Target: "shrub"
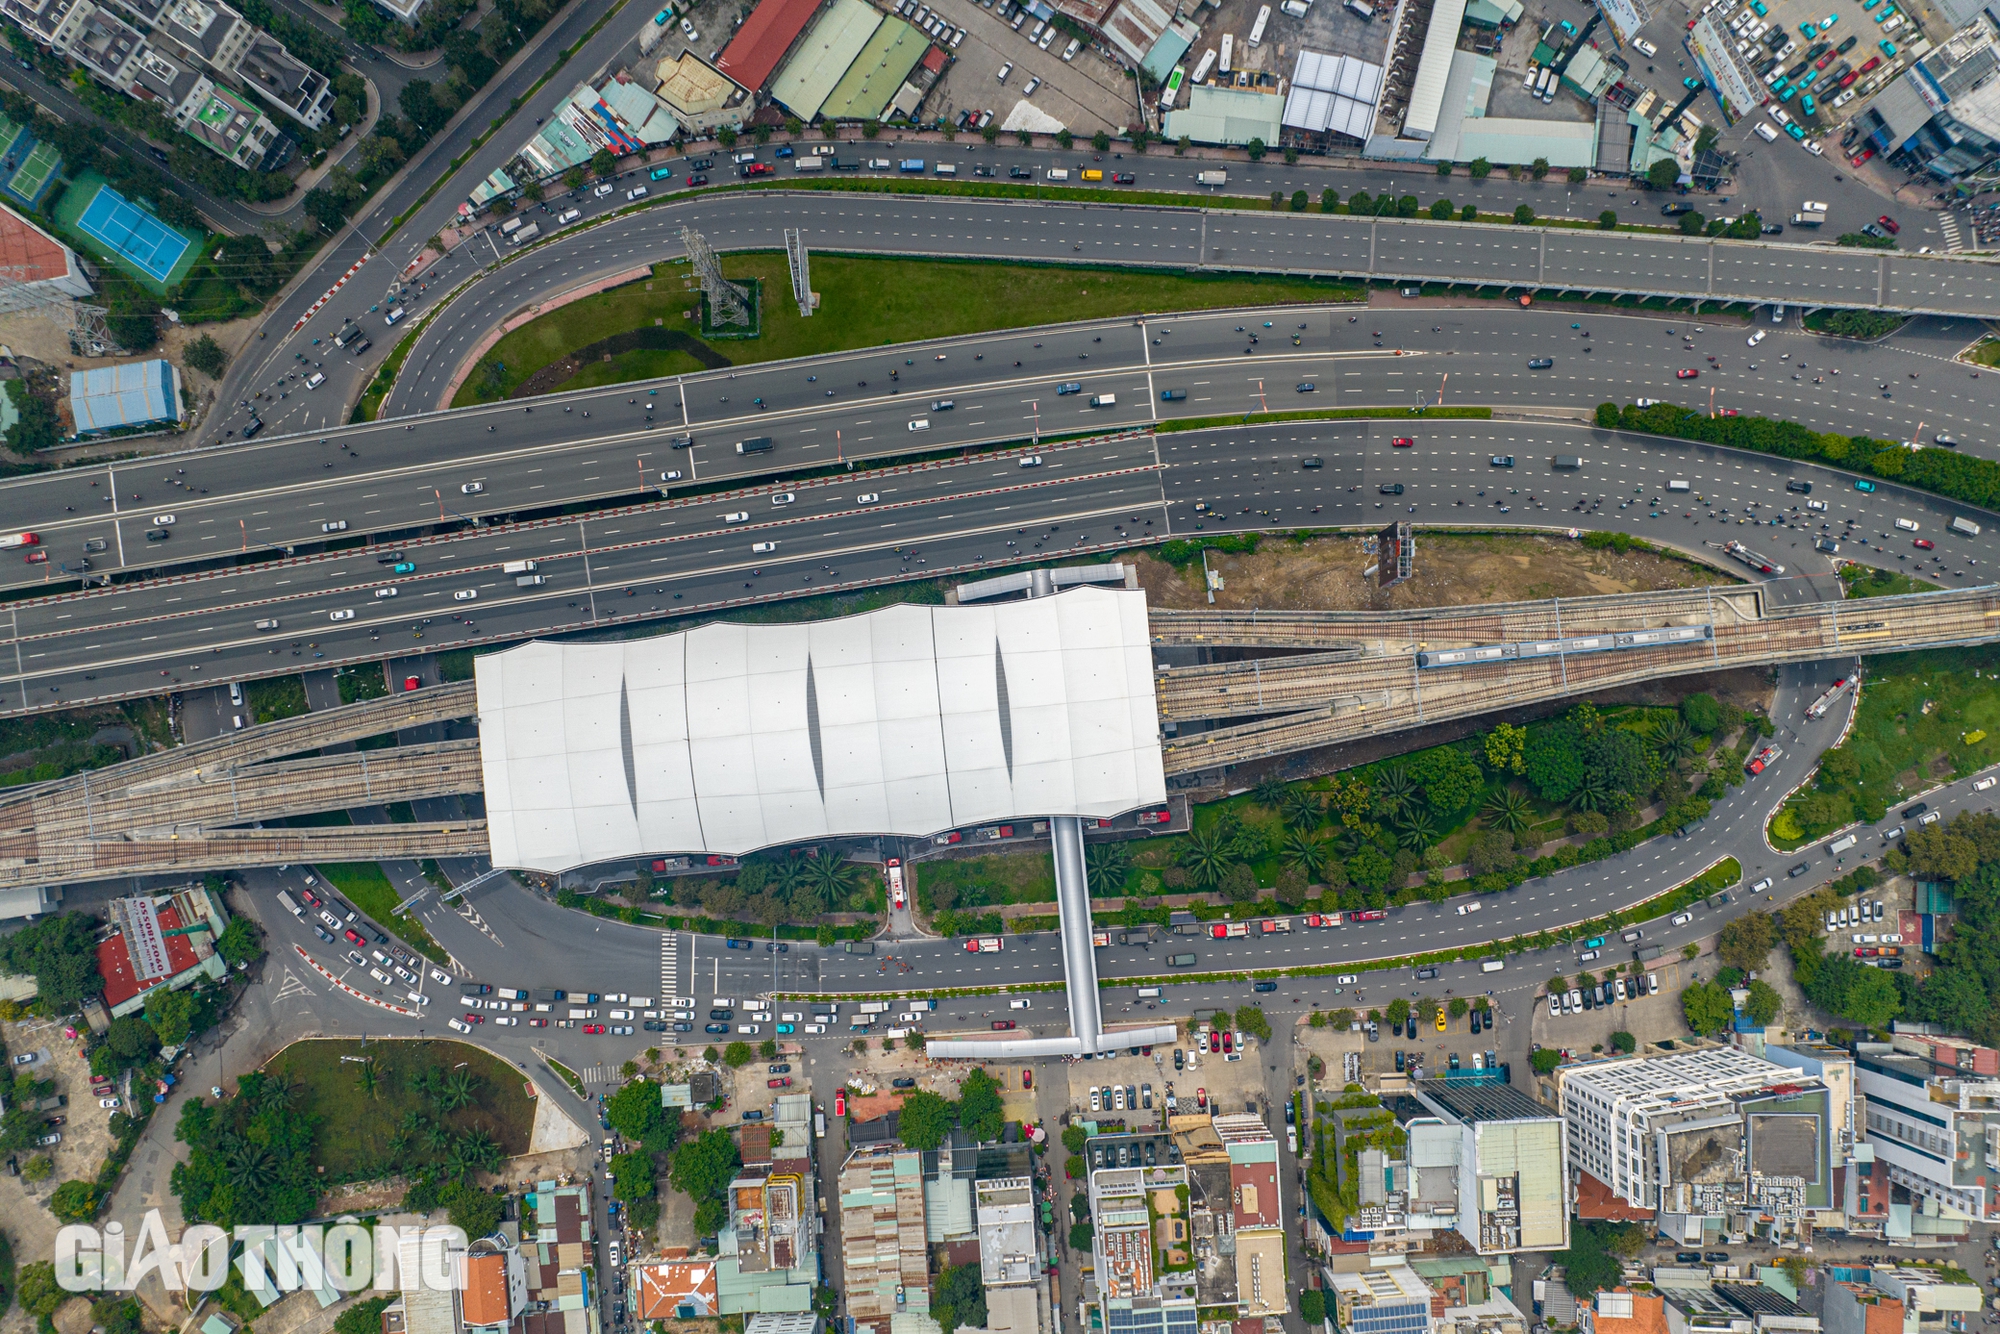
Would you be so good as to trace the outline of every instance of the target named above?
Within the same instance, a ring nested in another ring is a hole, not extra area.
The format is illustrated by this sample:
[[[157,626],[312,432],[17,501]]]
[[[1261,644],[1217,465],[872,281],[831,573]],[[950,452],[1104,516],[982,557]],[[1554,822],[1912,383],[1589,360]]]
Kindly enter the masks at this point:
[[[1441,198],[1433,203],[1430,209],[1430,215],[1434,220],[1445,221],[1451,218],[1454,210],[1450,200]]]
[[[1588,173],[1585,168],[1579,166],[1570,168],[1567,173],[1567,178],[1570,184],[1583,184],[1587,179]]]
[[[1477,208],[1475,204],[1469,203],[1463,206],[1460,212],[1460,221],[1469,222],[1475,221],[1477,217]]]
[[[1614,230],[1618,224],[1618,216],[1615,211],[1607,209],[1600,213],[1598,220],[1599,228],[1603,230]]]
[[[1476,158],[1469,166],[1469,175],[1476,180],[1484,179],[1490,175],[1492,169],[1489,161],[1485,157]]]
[[[1517,206],[1513,212],[1513,222],[1518,225],[1529,225],[1535,221],[1535,212],[1531,205],[1524,203]]]

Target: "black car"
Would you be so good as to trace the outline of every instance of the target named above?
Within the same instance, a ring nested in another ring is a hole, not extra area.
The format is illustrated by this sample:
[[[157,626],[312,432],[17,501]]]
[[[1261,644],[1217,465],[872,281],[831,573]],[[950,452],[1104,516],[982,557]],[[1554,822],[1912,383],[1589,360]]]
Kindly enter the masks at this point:
[[[1274,981],[1261,981],[1254,984],[1253,990],[1260,993],[1267,992],[1275,992],[1278,984]]]
[[[1718,1251],[1710,1251],[1703,1254],[1704,1261],[1708,1263],[1727,1263],[1730,1258],[1729,1253]]]
[[[693,1025],[689,1022],[675,1022],[672,1027],[672,1031],[679,1033],[689,1033],[693,1031]]]
[[[1810,869],[1810,864],[1806,862],[1800,862],[1787,871],[1788,878],[1794,878],[1807,873]]]
[[[711,1023],[704,1026],[704,1032],[711,1034],[725,1034],[729,1032],[729,1025],[720,1023]]]
[[[784,954],[789,952],[789,947],[787,943],[781,942],[767,942],[765,945],[766,952],[772,952]]]
[[[643,1030],[649,1032],[665,1032],[670,1030],[664,1021],[654,1020],[648,1020],[643,1022]]]
[[[710,1009],[708,1017],[711,1021],[718,1021],[725,1022],[733,1020],[733,1010],[725,1008]]]
[[[1527,364],[1528,368],[1535,370],[1552,368],[1553,362],[1553,358],[1535,358],[1529,360]]]
[[[916,1084],[916,1079],[908,1077],[897,1078],[892,1080],[892,1087],[901,1089],[906,1088],[913,1088]]]
[[[1398,1049],[1394,1054],[1394,1066],[1395,1072],[1400,1074],[1406,1072],[1406,1057],[1404,1051]]]
[[[1661,215],[1668,217],[1677,217],[1692,211],[1692,205],[1685,203],[1669,203],[1661,206]]]
[[[1438,976],[1438,970],[1433,967],[1425,967],[1417,970],[1416,975],[1416,980],[1422,981],[1433,980]]]
[[[1303,469],[1316,470],[1323,467],[1323,459],[1319,456],[1307,456],[1300,461]]]
[[[699,159],[691,159],[688,165],[692,170],[701,171],[709,170],[713,165],[713,159],[704,157]]]
[[[153,542],[169,540],[171,536],[170,530],[163,528],[151,528],[146,531],[145,537],[148,542]]]
[[[1675,1260],[1677,1264],[1698,1264],[1702,1262],[1702,1256],[1700,1252],[1683,1252],[1675,1253]]]
[[[790,1074],[792,1068],[789,1063],[779,1063],[769,1065],[767,1072],[774,1075]]]
[[[1404,486],[1398,482],[1393,484],[1385,484],[1378,487],[1378,494],[1399,496],[1404,493]]]
[[[1919,802],[1901,810],[1901,818],[1906,820],[1914,818],[1927,812],[1929,808],[1927,802]]]
[[[1033,173],[1031,169],[1020,166],[1010,167],[1009,177],[1013,179],[1033,179]]]

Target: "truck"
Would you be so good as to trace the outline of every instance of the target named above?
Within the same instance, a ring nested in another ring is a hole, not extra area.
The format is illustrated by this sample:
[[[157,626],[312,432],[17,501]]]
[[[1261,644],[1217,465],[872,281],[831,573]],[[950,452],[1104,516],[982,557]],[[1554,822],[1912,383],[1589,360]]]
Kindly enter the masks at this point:
[[[1648,961],[1659,958],[1662,954],[1664,947],[1658,943],[1639,946],[1634,952],[1634,958],[1639,961]]]
[[[1827,847],[1827,852],[1831,855],[1840,855],[1855,848],[1858,844],[1858,837],[1850,834],[1841,837],[1830,842]]]
[[[536,560],[516,560],[503,563],[503,573],[507,575],[517,575],[534,572],[538,568]]]
[[[529,999],[529,993],[522,989],[501,987],[495,993],[502,999],[513,1001],[525,1001]]]
[[[540,1004],[553,1004],[567,999],[567,993],[561,990],[549,989],[536,989],[533,994],[534,1001]]]
[[[1288,933],[1293,929],[1291,919],[1287,918],[1278,918],[1276,919],[1266,919],[1260,923],[1260,929],[1263,934],[1269,934],[1283,932]]]
[[[1554,457],[1552,465],[1555,470],[1579,470],[1582,465],[1582,459],[1577,456],[1565,456],[1559,455]]]
[[[1481,971],[1489,973],[1503,970],[1505,966],[1504,960],[1496,959],[1488,959],[1481,962]]]
[[[1841,677],[1804,710],[1807,719],[1816,720],[1824,716],[1849,684],[1849,678]]]
[[[1092,395],[1088,402],[1090,407],[1095,408],[1116,406],[1116,397],[1115,393]]]
[[[822,172],[827,169],[828,159],[820,156],[794,157],[794,170],[799,173]]]
[[[1751,550],[1741,543],[1732,540],[1724,544],[1724,552],[1750,568],[1769,575],[1782,575],[1785,571],[1785,567]]]
[[[1161,401],[1172,402],[1186,400],[1186,389],[1162,389],[1159,394]]]
[[[1210,929],[1211,936],[1218,939],[1246,937],[1249,933],[1248,924],[1239,922],[1215,923]]]
[[[1825,222],[1826,214],[1815,212],[1801,212],[1792,214],[1790,221],[1791,225],[1795,227],[1817,228]]]
[[[1668,491],[1673,492],[1690,492],[1691,484],[1688,480],[1676,479],[1668,482]]]
[[[1196,965],[1197,955],[1193,953],[1183,953],[1170,956],[1170,965],[1176,967],[1191,967]]]
[[[567,1012],[570,1019],[575,1020],[591,1020],[597,1018],[597,1012],[594,1008],[580,1007],[570,1007]]]
[[[546,582],[546,577],[539,574],[526,574],[515,577],[516,586],[525,588],[543,586]]]
[[[513,245],[518,246],[523,245],[540,234],[538,224],[529,223],[512,234],[510,240]]]
[[[1226,186],[1228,181],[1228,175],[1226,170],[1205,170],[1198,173],[1197,182],[1200,186],[1220,189]]]
[[[772,451],[773,441],[771,437],[753,437],[737,442],[735,447],[736,453],[740,455],[747,455]]]
[[[863,1015],[874,1015],[887,1013],[891,1007],[890,1002],[876,1001],[861,1002],[857,1008],[857,1013]]]
[[[291,896],[288,892],[280,890],[277,896],[281,905],[295,917],[304,918],[304,910]]]
[[[34,1110],[39,1113],[45,1113],[57,1111],[67,1105],[67,1099],[66,1095],[57,1094],[41,1099],[35,1103]]]
[[[1952,518],[1947,525],[1948,531],[1961,535],[1976,537],[1982,532],[1979,524],[1961,516]]]
[[[1109,931],[1100,929],[1092,932],[1092,943],[1094,948],[1108,947],[1110,943]]]
[[[912,173],[921,174],[926,170],[926,160],[919,158],[902,159],[898,164],[898,171],[904,173]]]
[[[844,943],[845,952],[853,954],[873,954],[876,948],[874,941],[855,941],[851,940]]]

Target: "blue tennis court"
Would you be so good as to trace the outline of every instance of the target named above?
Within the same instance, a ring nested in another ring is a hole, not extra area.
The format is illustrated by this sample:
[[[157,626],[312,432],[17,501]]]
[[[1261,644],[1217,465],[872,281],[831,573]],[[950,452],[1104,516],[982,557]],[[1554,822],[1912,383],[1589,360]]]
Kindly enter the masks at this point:
[[[193,242],[157,218],[123,198],[114,190],[104,185],[86,207],[76,223],[79,229],[134,265],[157,282],[164,283]]]

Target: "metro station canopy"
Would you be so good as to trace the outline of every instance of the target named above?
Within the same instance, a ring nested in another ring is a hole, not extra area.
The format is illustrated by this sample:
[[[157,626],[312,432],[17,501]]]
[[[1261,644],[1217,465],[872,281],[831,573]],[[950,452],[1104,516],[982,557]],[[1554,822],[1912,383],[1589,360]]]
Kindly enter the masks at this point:
[[[1079,588],[1050,597],[983,607],[898,606],[839,620],[796,625],[711,624],[685,633],[621,644],[528,644],[476,660],[476,681],[485,795],[493,865],[554,873],[605,860],[675,852],[743,853],[770,845],[827,836],[884,834],[920,836],[971,823],[1054,815],[1107,817],[1165,798],[1144,592]]]

